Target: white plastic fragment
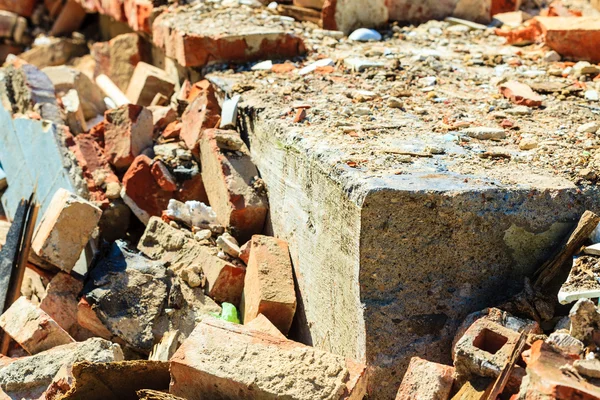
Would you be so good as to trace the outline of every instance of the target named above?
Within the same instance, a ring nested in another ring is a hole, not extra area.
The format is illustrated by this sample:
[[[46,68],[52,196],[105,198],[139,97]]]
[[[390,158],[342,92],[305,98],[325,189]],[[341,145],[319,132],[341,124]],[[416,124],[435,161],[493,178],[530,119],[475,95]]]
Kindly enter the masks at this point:
[[[227,99],[223,102],[220,127],[222,129],[235,129],[237,122],[237,115],[238,105],[241,98],[240,95],[236,95],[231,98]]]
[[[349,39],[355,41],[359,41],[363,42],[370,41],[381,41],[382,37],[380,33],[373,29],[363,28],[359,28],[350,34]]]

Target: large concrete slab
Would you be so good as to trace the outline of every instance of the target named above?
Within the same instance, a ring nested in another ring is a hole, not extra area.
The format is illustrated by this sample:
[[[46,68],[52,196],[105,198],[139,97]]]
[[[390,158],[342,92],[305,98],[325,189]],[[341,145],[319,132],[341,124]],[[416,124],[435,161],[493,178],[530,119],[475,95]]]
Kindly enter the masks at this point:
[[[393,399],[411,355],[435,361],[450,363],[450,343],[460,322],[468,313],[493,305],[521,289],[523,277],[532,273],[547,257],[586,208],[599,209],[595,184],[582,178],[586,167],[596,168],[594,158],[578,164],[582,152],[593,151],[585,134],[576,132],[579,124],[596,118],[590,110],[578,106],[577,96],[563,101],[552,95],[544,96],[544,108],[533,110],[514,109],[493,83],[501,75],[532,83],[519,69],[470,62],[464,55],[464,40],[442,47],[426,33],[432,25],[415,29],[405,40],[385,42],[387,55],[372,45],[348,47],[341,43],[327,55],[339,62],[336,69],[308,75],[249,72],[240,74],[216,73],[209,76],[226,92],[243,89],[240,114],[253,157],[269,190],[270,228],[275,235],[289,241],[301,299],[297,315],[301,341],[369,363],[371,374],[370,399]],[[476,34],[469,46],[469,54],[485,54],[502,64],[516,56],[516,49],[499,47],[497,38]],[[357,74],[342,66],[344,58],[361,57],[385,66]],[[469,136],[474,132],[459,132],[469,126],[499,129],[505,139],[481,140]],[[295,106],[308,106],[306,122],[294,123]],[[538,148],[522,151],[517,145],[524,138],[535,138]],[[388,106],[390,96],[403,96],[404,107]],[[511,120],[520,130],[502,129],[502,120]],[[431,79],[422,79],[437,76],[437,83],[430,87]],[[544,80],[561,80],[544,75]]]

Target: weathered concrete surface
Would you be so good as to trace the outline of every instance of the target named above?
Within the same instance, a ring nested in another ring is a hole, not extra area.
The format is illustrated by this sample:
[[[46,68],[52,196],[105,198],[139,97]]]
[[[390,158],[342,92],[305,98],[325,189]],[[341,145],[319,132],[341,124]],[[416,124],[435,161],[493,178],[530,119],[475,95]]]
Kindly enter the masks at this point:
[[[298,328],[307,327],[299,339],[336,353],[367,361],[372,373],[370,396],[375,399],[392,399],[411,356],[417,355],[433,361],[449,363],[451,340],[460,322],[468,313],[492,304],[519,290],[523,276],[532,273],[586,208],[598,207],[590,201],[595,191],[581,192],[567,180],[547,175],[524,174],[507,166],[468,175],[450,172],[423,159],[428,168],[414,167],[414,172],[399,175],[364,172],[340,162],[349,150],[329,145],[326,136],[314,131],[306,135],[302,129],[268,116],[275,106],[248,95],[242,107],[253,159],[269,189],[270,226],[274,235],[288,240],[301,297],[298,313]],[[503,184],[498,177],[502,173],[517,179],[517,183]]]

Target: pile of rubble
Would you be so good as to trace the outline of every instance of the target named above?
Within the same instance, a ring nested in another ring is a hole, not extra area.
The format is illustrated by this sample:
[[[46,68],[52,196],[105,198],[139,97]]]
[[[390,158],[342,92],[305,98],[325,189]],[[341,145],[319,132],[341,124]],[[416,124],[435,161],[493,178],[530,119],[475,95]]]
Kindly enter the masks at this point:
[[[354,360],[292,340],[300,297],[296,281],[298,276],[286,241],[269,235],[269,192],[248,146],[251,126],[270,126],[276,133],[292,128],[294,137],[337,166],[331,175],[360,170],[375,179],[412,173],[446,172],[468,174],[483,170],[505,183],[519,184],[506,170],[547,171],[579,185],[597,185],[597,112],[600,51],[595,46],[599,13],[588,3],[553,3],[546,8],[528,2],[455,0],[438,2],[336,0],[280,2],[236,1],[176,2],[140,0],[0,2],[1,58],[6,60],[0,72],[0,157],[6,186],[1,202],[7,217],[0,261],[0,328],[0,388],[5,398],[66,399],[126,398],[155,399],[253,398],[338,399],[386,398],[378,389],[377,370],[364,359]],[[453,367],[414,357],[392,384],[397,399],[600,398],[600,362],[596,358],[600,311],[592,299],[600,298],[600,248],[599,217],[588,211],[558,253],[525,282],[523,291],[503,304],[467,316],[452,346]],[[90,12],[103,14],[94,26],[103,31],[133,29],[104,41],[85,26],[77,33]],[[392,21],[427,22],[418,26],[404,26]],[[556,307],[556,298],[563,304],[577,303],[570,309]]]

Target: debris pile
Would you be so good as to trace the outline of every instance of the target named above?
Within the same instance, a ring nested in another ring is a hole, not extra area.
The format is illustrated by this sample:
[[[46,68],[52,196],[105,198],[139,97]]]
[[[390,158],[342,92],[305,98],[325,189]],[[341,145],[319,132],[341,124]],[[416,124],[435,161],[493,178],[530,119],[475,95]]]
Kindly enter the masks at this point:
[[[321,232],[333,209],[301,210],[302,233],[290,222],[288,241],[274,235],[271,192],[295,183],[261,178],[266,169],[302,169],[302,164],[283,164],[278,157],[256,157],[257,148],[270,139],[282,150],[296,142],[308,147],[311,159],[333,164],[317,173],[335,177],[365,174],[372,183],[413,174],[428,177],[454,173],[466,187],[481,176],[520,188],[523,177],[535,181],[551,173],[553,182],[589,189],[597,185],[600,74],[596,35],[600,13],[584,0],[544,5],[526,1],[297,0],[266,3],[251,0],[186,2],[141,0],[0,2],[1,59],[6,60],[0,71],[0,151],[4,240],[0,254],[0,389],[7,398],[45,399],[106,398],[161,399],[250,398],[330,399],[395,398],[400,399],[599,398],[600,260],[598,215],[587,211],[562,248],[532,275],[529,258],[506,283],[506,271],[492,269],[478,279],[507,285],[506,293],[479,297],[475,283],[458,292],[438,284],[433,274],[421,280],[420,271],[410,271],[428,289],[416,291],[401,273],[334,266],[337,281],[319,273],[305,278],[296,258],[310,261],[312,270],[321,271],[322,248],[304,248],[305,254],[293,254],[298,236],[329,237],[347,253],[362,254],[343,232]],[[329,307],[352,342],[375,338],[382,343],[335,353],[337,332],[301,342],[297,331],[321,322],[305,315],[315,300],[303,296],[300,280],[306,285],[324,286],[340,303]],[[430,352],[411,357],[433,342],[449,344],[451,335],[456,339],[436,361],[452,356],[453,366],[430,361]],[[384,320],[379,329],[344,319],[356,302],[362,313]],[[278,215],[303,206],[311,200],[291,197],[278,204]],[[403,302],[419,302],[419,315],[392,316]],[[353,293],[341,279],[354,273],[368,275],[374,286],[352,280]],[[402,338],[389,334],[412,322]],[[392,228],[385,222],[376,249]],[[313,181],[304,191],[328,191]],[[385,265],[387,255],[363,256]],[[351,193],[357,181],[347,180],[344,190]],[[498,306],[465,315],[484,304]],[[421,237],[433,246],[442,238]],[[373,302],[385,311],[373,314]],[[268,134],[253,137],[258,127]],[[379,298],[393,284],[389,297]]]

